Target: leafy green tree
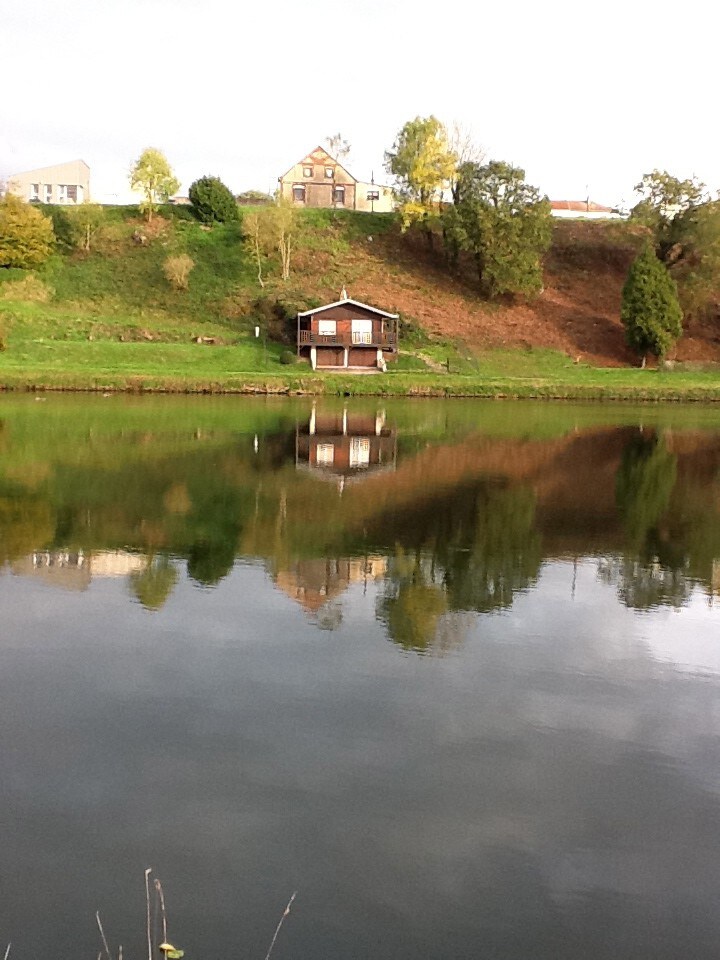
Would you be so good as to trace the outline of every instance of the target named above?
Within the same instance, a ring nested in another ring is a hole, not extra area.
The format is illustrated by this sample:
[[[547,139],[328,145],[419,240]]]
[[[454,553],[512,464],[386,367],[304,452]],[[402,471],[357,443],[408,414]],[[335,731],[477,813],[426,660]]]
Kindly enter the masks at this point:
[[[32,205],[11,194],[6,194],[0,201],[0,267],[34,268],[40,265],[48,259],[55,245],[55,237],[51,220]]]
[[[691,208],[700,205],[708,199],[705,185],[695,178],[680,180],[666,171],[655,170],[644,175],[634,189],[640,199],[631,212],[631,218],[649,227],[652,231],[659,248],[658,253],[661,259],[672,244],[672,225],[676,217]]]
[[[231,191],[217,176],[205,176],[193,182],[189,190],[189,198],[196,216],[204,223],[237,221],[239,217],[238,205]]]
[[[167,159],[160,150],[153,148],[146,148],[132,167],[130,174],[130,184],[132,189],[140,192],[144,198],[141,204],[141,209],[146,213],[148,221],[152,220],[153,215],[160,203],[164,202],[179,189],[180,183],[174,175]]]
[[[88,253],[91,249],[93,240],[102,228],[105,222],[105,212],[102,205],[88,202],[73,206],[56,206],[52,208],[51,213],[55,234],[59,242],[71,248],[84,250]]]
[[[646,243],[641,252],[630,267],[622,294],[621,318],[625,327],[627,342],[643,357],[643,367],[648,352],[662,358],[682,334],[682,312],[678,299],[676,284],[656,255],[651,243]]]
[[[423,226],[430,244],[432,240],[431,220],[440,207],[443,192],[448,186],[456,166],[455,159],[449,144],[447,131],[442,123],[434,116],[425,118],[417,117],[405,124],[398,134],[392,149],[385,154],[385,165],[388,172],[395,177],[401,199],[400,211],[404,230],[417,221]]]
[[[542,289],[542,256],[551,243],[550,202],[540,196],[538,189],[526,182],[524,170],[500,161],[492,161],[486,164],[466,163],[458,171],[455,204],[445,212],[443,220],[445,241],[451,263],[456,266],[459,251],[464,250],[473,257],[481,290],[490,298],[507,293],[536,294]]]

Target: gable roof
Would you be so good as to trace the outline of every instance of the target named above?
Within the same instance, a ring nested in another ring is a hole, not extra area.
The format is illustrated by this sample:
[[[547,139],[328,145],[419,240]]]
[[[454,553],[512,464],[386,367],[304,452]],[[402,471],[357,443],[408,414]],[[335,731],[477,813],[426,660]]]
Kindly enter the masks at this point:
[[[20,171],[9,175],[8,179],[23,176],[30,174],[42,174],[54,170],[59,167],[69,166],[73,164],[82,164],[89,173],[90,169],[89,165],[83,160],[79,158],[76,159],[62,162],[38,168],[33,168],[29,170]]]
[[[310,316],[337,306],[348,305],[362,308],[388,319],[397,319],[399,314],[387,312],[367,304],[349,298],[345,298],[313,309],[298,313],[298,317],[303,317]]]
[[[326,162],[330,162],[340,168],[353,182],[358,182],[356,178],[335,158],[330,155],[322,146],[318,145],[302,159],[293,164],[278,180],[284,180],[293,169],[296,166],[305,164],[310,165],[317,163],[321,164]]]

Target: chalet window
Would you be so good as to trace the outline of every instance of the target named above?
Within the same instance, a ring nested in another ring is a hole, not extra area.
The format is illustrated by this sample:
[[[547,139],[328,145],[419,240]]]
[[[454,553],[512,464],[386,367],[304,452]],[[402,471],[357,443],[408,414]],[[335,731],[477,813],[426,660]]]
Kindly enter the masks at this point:
[[[380,194],[378,190],[371,190],[367,192],[367,201],[378,201],[380,197]]]
[[[372,344],[372,319],[352,319],[351,324],[351,336],[353,344]]]
[[[293,200],[296,202],[305,202],[306,196],[306,191],[304,185],[293,185]]]
[[[334,462],[334,445],[332,444],[323,443],[317,445],[316,452],[316,461],[317,465],[332,466]]]
[[[335,320],[323,319],[318,320],[318,334],[321,336],[336,336],[337,325]]]
[[[350,467],[368,467],[370,458],[370,442],[369,438],[361,437],[351,437],[349,463]]]
[[[334,176],[334,168],[332,167],[325,167],[325,177],[331,180]]]
[[[335,186],[333,193],[333,203],[340,204],[344,205],[345,201],[345,186]]]
[[[311,166],[304,166],[303,169],[303,176],[307,178],[312,178],[313,174],[313,167]]]

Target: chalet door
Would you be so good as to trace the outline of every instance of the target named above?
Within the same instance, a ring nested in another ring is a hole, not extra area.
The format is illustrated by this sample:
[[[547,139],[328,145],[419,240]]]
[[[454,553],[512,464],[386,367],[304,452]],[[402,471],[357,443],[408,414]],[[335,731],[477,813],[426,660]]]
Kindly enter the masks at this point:
[[[318,367],[342,367],[344,364],[344,352],[343,348],[331,347],[318,347],[316,363]]]
[[[377,352],[376,348],[369,348],[351,347],[349,351],[349,365],[359,367],[377,367]]]
[[[351,322],[351,338],[353,344],[365,344],[369,345],[372,343],[373,321],[370,319],[353,318]]]

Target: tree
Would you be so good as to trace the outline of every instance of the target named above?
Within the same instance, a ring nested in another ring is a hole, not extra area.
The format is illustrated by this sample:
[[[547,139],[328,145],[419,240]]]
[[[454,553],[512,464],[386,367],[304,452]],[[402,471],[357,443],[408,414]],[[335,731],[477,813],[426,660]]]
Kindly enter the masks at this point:
[[[272,243],[272,238],[269,233],[269,226],[268,217],[264,215],[264,210],[252,210],[243,217],[244,243],[247,251],[256,264],[258,281],[261,288],[265,286],[263,275],[263,265]]]
[[[481,164],[485,159],[485,153],[483,149],[476,141],[473,131],[455,120],[449,132],[449,146],[454,162],[454,169],[450,179],[450,190],[454,203],[458,202],[459,171],[468,163]]]
[[[346,160],[351,150],[351,146],[349,142],[343,138],[339,132],[330,136],[326,137],[324,142],[330,155],[341,163]]]
[[[662,358],[682,333],[682,311],[678,300],[677,286],[665,267],[655,254],[652,244],[648,242],[630,267],[622,294],[621,318],[625,327],[627,342],[643,357],[643,367],[648,352]]]
[[[551,239],[550,205],[546,198],[542,198],[537,188],[527,183],[522,169],[500,161],[492,161],[487,164],[466,163],[458,170],[457,199],[454,205],[446,210],[443,217],[444,236],[451,262],[456,267],[459,250],[465,250],[473,257],[481,289],[490,298],[506,293],[534,294],[542,289],[542,256],[549,246]]]
[[[34,268],[40,265],[48,259],[55,245],[55,237],[51,220],[42,214],[40,210],[11,194],[6,194],[0,201],[0,267]]]
[[[102,205],[88,202],[73,206],[57,206],[52,208],[51,215],[56,236],[59,242],[73,248],[90,252],[93,239],[105,223],[105,213]]]
[[[130,172],[130,184],[132,189],[141,192],[144,198],[141,204],[141,210],[146,213],[148,221],[151,221],[154,213],[161,202],[166,202],[169,197],[179,189],[180,183],[175,177],[167,159],[160,150],[153,148],[146,148],[135,163]]]
[[[417,117],[405,124],[399,133],[391,150],[385,153],[385,165],[388,172],[395,177],[402,202],[400,207],[403,229],[407,229],[414,222],[421,223],[431,246],[432,240],[430,225],[432,216],[440,207],[443,191],[447,188],[456,166],[454,157],[449,145],[447,132],[443,124],[433,116],[426,118]]]
[[[684,313],[689,317],[700,315],[717,302],[720,291],[720,201],[710,201],[705,185],[695,178],[681,180],[664,171],[657,170],[645,175],[635,188],[640,198],[631,213],[632,219],[646,226],[651,232],[657,256],[667,267],[678,285],[678,293]]]
[[[206,223],[238,221],[239,213],[237,203],[231,191],[217,176],[205,176],[193,182],[189,190],[189,198],[197,218]]]

